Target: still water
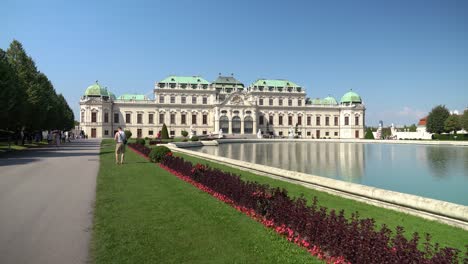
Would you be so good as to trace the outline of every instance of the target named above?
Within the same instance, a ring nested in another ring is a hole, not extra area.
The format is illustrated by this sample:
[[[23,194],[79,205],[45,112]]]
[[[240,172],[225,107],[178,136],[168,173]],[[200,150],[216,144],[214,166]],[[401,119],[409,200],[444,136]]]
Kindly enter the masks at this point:
[[[252,143],[222,144],[218,146],[207,146],[190,149],[204,153],[295,171],[302,172],[365,185],[447,201],[464,205],[468,205],[468,147],[417,145],[347,143],[307,142],[273,142],[271,143]]]

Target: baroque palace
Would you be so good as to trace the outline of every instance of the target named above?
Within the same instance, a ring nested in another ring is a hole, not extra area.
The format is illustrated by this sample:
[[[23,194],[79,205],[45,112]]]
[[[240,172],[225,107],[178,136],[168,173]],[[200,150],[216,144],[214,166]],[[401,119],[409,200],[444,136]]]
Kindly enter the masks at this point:
[[[96,82],[87,88],[80,102],[80,129],[91,138],[112,137],[119,126],[126,130],[130,130],[135,137],[155,137],[165,123],[171,136],[181,136],[181,131],[194,131],[196,135],[218,134],[222,130],[222,135],[233,136],[255,135],[260,130],[263,135],[271,135],[279,137],[286,137],[292,133],[301,138],[340,138],[344,139],[364,137],[365,107],[359,95],[352,91],[345,93],[339,102],[333,97],[310,99],[306,97],[305,89],[292,81],[282,80],[259,79],[247,87],[232,76],[220,76],[211,83],[199,76],[170,76],[155,84],[153,100],[142,94],[125,94],[118,97]]]

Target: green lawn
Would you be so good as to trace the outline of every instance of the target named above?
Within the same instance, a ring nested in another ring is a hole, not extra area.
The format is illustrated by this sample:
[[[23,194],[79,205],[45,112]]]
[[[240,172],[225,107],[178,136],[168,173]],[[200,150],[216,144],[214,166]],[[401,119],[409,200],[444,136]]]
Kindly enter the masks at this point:
[[[306,251],[289,242],[261,224],[240,213],[231,207],[177,178],[127,149],[125,165],[114,165],[114,145],[111,140],[104,140],[101,151],[94,217],[93,235],[91,250],[94,263],[321,263]]]
[[[244,179],[268,184],[271,186],[283,188],[287,189],[290,196],[297,196],[304,194],[305,198],[310,201],[316,196],[320,205],[338,210],[344,209],[348,217],[353,212],[357,211],[363,217],[374,218],[378,226],[384,223],[392,229],[399,225],[405,228],[407,236],[410,237],[414,232],[418,232],[423,238],[425,233],[430,233],[433,237],[432,241],[437,242],[443,246],[447,246],[460,249],[464,253],[465,247],[468,243],[468,231],[414,216],[385,209],[322,192],[314,190],[298,185],[257,175],[228,166],[180,153],[175,154],[193,163],[203,163],[222,170],[238,174]]]

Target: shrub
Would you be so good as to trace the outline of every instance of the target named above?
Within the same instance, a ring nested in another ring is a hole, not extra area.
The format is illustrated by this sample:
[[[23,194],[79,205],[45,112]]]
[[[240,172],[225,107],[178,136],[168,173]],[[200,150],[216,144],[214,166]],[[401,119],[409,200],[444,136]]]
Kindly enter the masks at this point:
[[[148,156],[152,162],[158,163],[159,162],[169,153],[171,153],[171,150],[168,148],[164,146],[158,146],[154,148],[153,148],[149,154],[149,156]]]
[[[149,154],[151,150],[151,149],[143,145],[135,143],[129,143],[128,146],[139,152],[145,156],[147,157]]]
[[[167,127],[164,123],[161,131],[161,138],[164,139],[169,139],[169,136]]]
[[[375,139],[373,134],[371,128],[367,128],[365,136],[365,139]]]
[[[192,136],[191,141],[199,141],[199,138],[196,136]]]
[[[152,140],[150,140],[149,143],[149,145],[154,145],[158,144],[158,141]]]
[[[146,142],[145,143],[145,139],[141,138],[138,138],[136,141],[136,143],[144,146]]]
[[[181,134],[183,137],[187,137],[188,136],[188,132],[185,130],[184,129],[181,133]]]
[[[129,140],[131,138],[132,134],[133,133],[129,130],[125,130],[124,132],[127,140]]]

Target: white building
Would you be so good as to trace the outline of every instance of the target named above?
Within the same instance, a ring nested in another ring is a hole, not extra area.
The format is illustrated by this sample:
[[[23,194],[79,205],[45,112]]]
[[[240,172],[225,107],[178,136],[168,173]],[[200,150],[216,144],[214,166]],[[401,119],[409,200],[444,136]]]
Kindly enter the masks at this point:
[[[359,95],[351,90],[341,97],[340,103],[333,97],[311,100],[307,98],[303,87],[287,80],[276,80],[260,79],[247,87],[233,77],[220,76],[211,83],[199,76],[188,77],[182,76],[170,76],[155,84],[153,100],[138,94],[125,94],[117,98],[105,88],[96,83],[88,87],[80,101],[80,125],[85,134],[92,138],[111,137],[120,125],[125,130],[130,130],[135,137],[155,137],[165,123],[171,136],[180,136],[183,130],[189,131],[191,126],[198,135],[222,132],[226,135],[242,136],[255,135],[259,129],[264,134],[279,136],[288,136],[288,131],[295,130],[297,136],[304,138],[364,138],[365,108]]]

